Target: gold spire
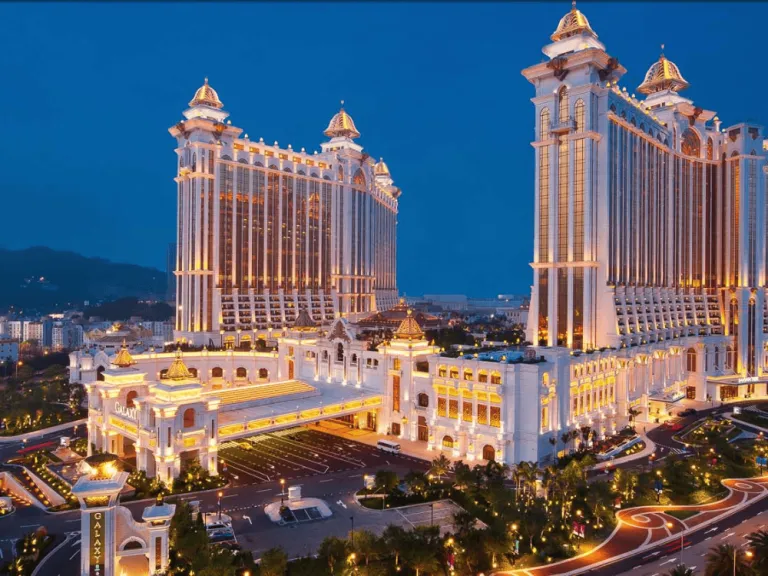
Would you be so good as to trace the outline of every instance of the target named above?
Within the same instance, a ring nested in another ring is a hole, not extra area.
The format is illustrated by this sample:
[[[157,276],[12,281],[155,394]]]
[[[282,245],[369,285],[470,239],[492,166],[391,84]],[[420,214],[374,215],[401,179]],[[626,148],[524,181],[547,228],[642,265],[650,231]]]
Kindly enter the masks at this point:
[[[376,163],[374,167],[374,176],[385,176],[390,177],[390,172],[387,165],[383,160],[383,158],[380,158],[379,162]]]
[[[663,52],[665,44],[661,44],[662,51],[658,61],[653,64],[646,73],[643,83],[638,88],[639,93],[650,94],[665,90],[671,90],[677,92],[683,90],[689,86],[688,82],[683,78],[676,64],[666,58]]]
[[[177,348],[175,358],[168,370],[166,374],[166,379],[175,380],[182,380],[189,379],[192,377],[182,359],[181,349]]]
[[[204,85],[197,90],[193,98],[189,103],[189,107],[193,107],[199,105],[204,105],[218,109],[222,108],[223,104],[219,99],[217,93],[208,83],[208,78],[206,77],[204,81]]]
[[[351,116],[344,111],[344,102],[342,99],[341,104],[341,108],[339,112],[333,116],[324,134],[330,138],[337,137],[347,137],[351,139],[359,138],[360,134],[357,130]]]
[[[560,20],[556,31],[552,34],[551,39],[555,42],[581,33],[585,33],[597,39],[597,35],[591,28],[588,20],[576,7],[576,2],[573,1],[571,10]]]
[[[420,326],[416,320],[412,315],[412,311],[408,309],[406,318],[402,322],[394,335],[396,339],[403,340],[423,340],[424,334]]]
[[[135,363],[127,348],[125,339],[123,339],[122,345],[115,359],[112,363],[119,367],[129,367]]]

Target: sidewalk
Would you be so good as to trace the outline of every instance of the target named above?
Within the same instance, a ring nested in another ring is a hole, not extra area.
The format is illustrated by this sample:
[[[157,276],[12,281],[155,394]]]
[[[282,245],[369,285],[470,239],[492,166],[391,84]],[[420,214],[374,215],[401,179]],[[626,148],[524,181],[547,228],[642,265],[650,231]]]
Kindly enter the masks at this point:
[[[5,443],[21,442],[25,439],[29,439],[67,429],[77,425],[78,426],[83,425],[87,423],[87,418],[81,419],[62,424],[29,432],[14,436],[0,436],[0,444]]]

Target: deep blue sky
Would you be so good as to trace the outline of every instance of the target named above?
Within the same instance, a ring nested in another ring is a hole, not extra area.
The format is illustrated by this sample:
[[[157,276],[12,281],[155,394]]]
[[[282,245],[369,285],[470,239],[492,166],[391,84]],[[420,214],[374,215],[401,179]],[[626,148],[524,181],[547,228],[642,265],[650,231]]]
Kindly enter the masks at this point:
[[[359,141],[371,155],[384,157],[402,191],[399,222],[399,287],[404,293],[451,292],[475,295],[530,291],[533,215],[532,88],[519,71],[542,60],[541,48],[571,5],[569,1],[544,3],[440,4],[265,4],[0,4],[0,83],[5,104],[0,107],[2,190],[0,246],[13,249],[37,244],[163,268],[165,251],[175,232],[174,142],[166,130],[177,121],[205,75],[217,90],[233,122],[255,138],[314,151],[324,138],[322,133],[342,97],[363,136]],[[716,110],[725,124],[765,120],[764,24],[768,19],[768,3],[578,3],[607,48],[629,70],[622,83],[633,91],[658,55],[661,42],[692,86],[685,94],[706,109]]]

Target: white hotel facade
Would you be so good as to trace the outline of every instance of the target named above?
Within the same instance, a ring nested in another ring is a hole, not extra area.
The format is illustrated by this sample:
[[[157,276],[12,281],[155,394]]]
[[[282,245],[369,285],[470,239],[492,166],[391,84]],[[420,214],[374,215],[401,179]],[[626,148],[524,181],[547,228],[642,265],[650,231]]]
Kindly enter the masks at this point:
[[[494,459],[510,463],[551,459],[563,432],[588,426],[602,438],[626,425],[631,407],[647,418],[665,417],[685,395],[700,401],[766,395],[765,353],[766,197],[762,128],[744,123],[724,128],[716,116],[679,94],[688,85],[675,65],[664,56],[652,65],[638,90],[647,97],[639,100],[617,84],[626,71],[604,48],[582,13],[574,7],[560,22],[544,52],[549,61],[523,70],[535,89],[535,247],[528,338],[534,345],[522,351],[469,352],[452,359],[428,343],[415,319],[406,315],[392,340],[374,348],[358,337],[360,312],[389,307],[395,298],[394,221],[399,193],[382,163],[376,164],[362,153],[352,119],[343,110],[332,119],[323,153],[315,156],[250,141],[227,123],[216,93],[206,84],[197,93],[182,123],[173,128],[179,155],[179,236],[177,341],[240,345],[265,334],[277,339],[275,352],[202,349],[182,354],[150,352],[137,355],[79,351],[71,356],[71,380],[85,382],[89,391],[89,439],[92,447],[119,453],[135,448],[139,467],[166,480],[178,474],[187,459],[196,459],[216,474],[219,448],[230,440],[330,418],[414,442],[468,461]],[[282,186],[285,181],[310,202],[304,210]]]

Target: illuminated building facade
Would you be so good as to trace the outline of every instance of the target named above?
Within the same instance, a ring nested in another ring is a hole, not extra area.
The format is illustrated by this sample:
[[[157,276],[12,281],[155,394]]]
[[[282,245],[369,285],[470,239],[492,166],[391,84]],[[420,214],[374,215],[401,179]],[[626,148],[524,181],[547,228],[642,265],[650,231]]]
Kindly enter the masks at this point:
[[[608,348],[625,350],[619,355],[628,359],[651,358],[654,365],[674,347],[684,347],[690,387],[685,393],[698,399],[765,393],[764,362],[766,256],[766,190],[762,127],[744,122],[724,128],[714,112],[702,108],[680,94],[689,86],[676,65],[662,54],[647,72],[637,91],[645,97],[637,97],[618,85],[626,70],[606,50],[584,15],[575,7],[561,20],[550,44],[542,48],[549,61],[526,68],[522,73],[535,86],[535,206],[534,273],[528,329],[529,340],[542,346],[564,347],[578,353]],[[660,382],[659,367],[652,368],[652,383]]]
[[[219,343],[238,345],[293,323],[300,308],[306,307],[314,320],[326,324],[339,315],[348,316],[389,308],[396,303],[396,230],[399,189],[395,187],[386,163],[374,161],[355,140],[360,136],[351,117],[343,108],[330,120],[319,155],[252,140],[231,124],[216,91],[205,81],[184,113],[184,119],[169,130],[177,142],[178,168],[177,275],[177,300],[176,337],[196,344]]]

